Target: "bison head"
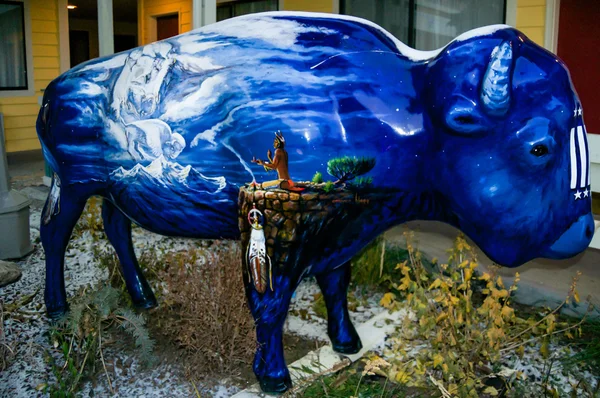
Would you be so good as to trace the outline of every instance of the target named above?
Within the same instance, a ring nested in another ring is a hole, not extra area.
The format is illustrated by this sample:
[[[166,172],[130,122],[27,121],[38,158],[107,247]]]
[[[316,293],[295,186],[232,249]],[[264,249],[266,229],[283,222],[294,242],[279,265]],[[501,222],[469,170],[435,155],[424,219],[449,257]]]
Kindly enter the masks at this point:
[[[594,222],[591,213],[591,199],[589,169],[589,154],[581,107],[566,67],[556,56],[535,44],[515,29],[503,28],[489,35],[453,42],[427,67],[426,93],[429,119],[433,131],[434,163],[432,181],[449,205],[451,221],[475,241],[491,259],[505,266],[517,266],[537,257],[561,259],[573,256],[584,250],[592,239]]]

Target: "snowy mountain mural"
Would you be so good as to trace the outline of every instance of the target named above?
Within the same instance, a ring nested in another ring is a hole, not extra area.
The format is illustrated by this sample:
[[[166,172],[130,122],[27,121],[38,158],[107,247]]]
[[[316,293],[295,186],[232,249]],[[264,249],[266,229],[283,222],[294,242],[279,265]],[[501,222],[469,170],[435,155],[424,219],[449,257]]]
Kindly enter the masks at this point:
[[[224,177],[206,177],[192,168],[191,165],[183,166],[175,162],[170,162],[161,155],[147,166],[138,163],[130,170],[120,167],[111,173],[111,178],[121,184],[138,183],[148,181],[148,184],[159,184],[168,189],[172,189],[177,190],[177,185],[182,185],[187,189],[200,193],[217,194],[223,190],[227,184]]]

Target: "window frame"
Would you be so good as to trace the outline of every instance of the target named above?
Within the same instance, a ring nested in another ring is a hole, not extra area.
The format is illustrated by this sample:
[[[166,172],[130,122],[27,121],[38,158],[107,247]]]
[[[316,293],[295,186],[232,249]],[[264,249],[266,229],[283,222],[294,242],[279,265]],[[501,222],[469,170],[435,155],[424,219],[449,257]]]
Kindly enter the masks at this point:
[[[0,88],[0,98],[11,97],[32,96],[35,94],[33,74],[33,63],[31,30],[30,3],[31,2],[23,0],[1,0],[2,3],[7,4],[18,4],[22,5],[23,15],[23,32],[25,56],[26,78],[26,88],[16,88],[12,87],[4,88]]]
[[[226,19],[237,17],[233,14],[233,8],[236,4],[247,3],[259,2],[263,0],[220,0],[222,1],[217,1],[217,7],[216,5],[217,13],[218,16],[218,9],[221,8],[229,8],[232,16]],[[278,0],[280,1],[277,1],[277,10],[275,11],[280,11],[282,8],[282,0]],[[340,0],[333,0],[336,1],[342,1]],[[217,22],[219,22],[218,20],[217,18]]]
[[[406,44],[415,49],[416,37],[416,21],[415,17],[416,5],[416,0],[409,0],[408,19],[409,19],[408,34],[408,39]],[[516,4],[516,0],[503,0],[504,4],[503,23],[507,24],[512,21],[513,8],[515,13],[514,17],[515,21],[511,24],[516,24]],[[334,0],[334,6],[337,4],[337,7],[334,7],[338,10],[340,15],[346,15],[345,10],[346,5],[344,0]],[[511,21],[507,20],[511,18]]]

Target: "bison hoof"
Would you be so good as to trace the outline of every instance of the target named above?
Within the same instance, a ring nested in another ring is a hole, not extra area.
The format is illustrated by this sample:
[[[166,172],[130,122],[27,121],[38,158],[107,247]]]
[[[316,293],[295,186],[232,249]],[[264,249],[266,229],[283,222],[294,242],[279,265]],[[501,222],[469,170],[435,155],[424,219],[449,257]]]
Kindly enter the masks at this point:
[[[154,297],[148,299],[139,301],[138,302],[134,302],[134,306],[139,309],[149,309],[154,308],[158,306],[157,301]]]
[[[281,394],[285,392],[292,387],[292,382],[290,377],[288,373],[285,378],[273,378],[266,376],[260,379],[260,385],[261,389],[264,393],[271,394]]]
[[[355,339],[357,340],[351,342],[342,344],[333,342],[332,343],[333,350],[339,353],[349,355],[358,353],[362,348],[362,344],[359,338]]]
[[[63,307],[51,308],[47,308],[47,314],[48,318],[52,321],[57,321],[64,317],[68,312],[69,310],[68,304]]]

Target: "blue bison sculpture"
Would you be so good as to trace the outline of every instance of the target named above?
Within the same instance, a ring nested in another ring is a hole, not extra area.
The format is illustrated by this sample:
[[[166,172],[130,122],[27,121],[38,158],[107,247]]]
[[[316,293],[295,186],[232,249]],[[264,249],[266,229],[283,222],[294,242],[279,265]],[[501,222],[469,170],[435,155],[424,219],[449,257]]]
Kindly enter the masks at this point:
[[[268,168],[255,165],[276,164],[254,160],[275,137],[285,139],[285,161],[296,181],[309,181],[315,172],[326,174],[329,159],[346,156],[373,159],[371,191],[384,192],[386,200],[339,219],[317,245],[304,248],[303,256],[290,256],[285,267],[272,267],[269,288],[259,293],[248,280],[246,290],[250,309],[256,321],[258,346],[253,368],[264,392],[284,392],[292,383],[283,357],[282,330],[292,294],[303,277],[316,276],[328,308],[329,333],[334,349],[345,354],[360,351],[361,342],[348,316],[346,295],[350,277],[349,260],[377,235],[398,224],[417,219],[445,221],[466,233],[493,261],[512,268],[538,257],[560,259],[574,256],[586,248],[593,237],[588,146],[580,102],[563,62],[508,25],[495,25],[466,32],[438,51],[423,52],[412,49],[372,22],[348,16],[284,12],[246,15],[214,24],[169,39],[78,65],[53,81],[46,90],[36,126],[46,160],[53,171],[52,188],[43,212],[41,239],[46,255],[45,303],[50,318],[68,311],[63,272],[65,248],[89,197],[101,195],[106,235],[118,254],[124,279],[135,306],[146,308],[157,306],[156,300],[136,261],[131,238],[131,221],[157,234],[206,239],[240,239],[238,195],[247,182],[268,180]]]

